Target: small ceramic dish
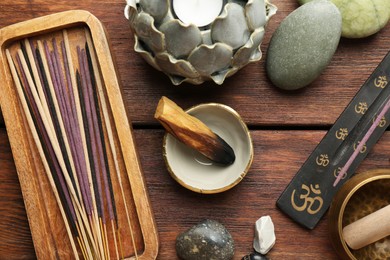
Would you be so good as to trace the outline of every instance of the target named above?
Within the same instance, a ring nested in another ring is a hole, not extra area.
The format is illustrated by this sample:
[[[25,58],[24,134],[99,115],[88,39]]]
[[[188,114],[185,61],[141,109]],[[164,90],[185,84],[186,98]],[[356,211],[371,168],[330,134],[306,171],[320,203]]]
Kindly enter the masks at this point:
[[[357,250],[349,248],[344,239],[342,233],[344,227],[390,204],[390,169],[377,169],[361,173],[356,175],[352,178],[339,190],[334,199],[329,211],[329,226],[331,241],[336,251],[342,259],[369,259],[373,260],[378,259],[390,259],[390,237],[384,238],[376,242]]]
[[[196,105],[185,112],[199,119],[229,144],[234,150],[236,157],[235,161],[232,165],[226,166],[217,165],[195,150],[186,146],[171,135],[167,133],[164,138],[163,145],[163,153],[168,170],[173,178],[183,186],[195,192],[211,194],[225,191],[237,185],[244,177],[247,173],[253,160],[253,147],[251,137],[248,128],[236,111],[225,105],[214,103]]]

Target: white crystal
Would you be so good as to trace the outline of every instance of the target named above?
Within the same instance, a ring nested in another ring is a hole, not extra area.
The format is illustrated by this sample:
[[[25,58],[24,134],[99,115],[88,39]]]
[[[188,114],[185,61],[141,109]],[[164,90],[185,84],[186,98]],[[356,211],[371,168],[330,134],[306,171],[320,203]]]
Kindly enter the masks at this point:
[[[274,246],[276,239],[274,231],[274,226],[272,220],[270,216],[264,216],[262,217],[256,221],[255,230],[255,236],[253,244],[254,249],[259,253],[264,254],[265,254],[270,251],[273,246]]]

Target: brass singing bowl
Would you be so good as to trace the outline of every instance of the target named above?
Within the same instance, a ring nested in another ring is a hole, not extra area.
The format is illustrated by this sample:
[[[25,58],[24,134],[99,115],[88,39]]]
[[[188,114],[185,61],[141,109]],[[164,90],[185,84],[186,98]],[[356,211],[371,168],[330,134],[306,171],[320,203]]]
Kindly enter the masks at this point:
[[[331,242],[341,259],[368,259],[373,260],[378,259],[390,259],[390,237],[384,238],[376,242],[357,250],[350,249],[343,238],[342,231],[344,227],[356,221],[361,218],[374,212],[390,204],[390,169],[376,169],[361,173],[356,175],[349,180],[344,185],[335,196],[329,211],[329,226]]]

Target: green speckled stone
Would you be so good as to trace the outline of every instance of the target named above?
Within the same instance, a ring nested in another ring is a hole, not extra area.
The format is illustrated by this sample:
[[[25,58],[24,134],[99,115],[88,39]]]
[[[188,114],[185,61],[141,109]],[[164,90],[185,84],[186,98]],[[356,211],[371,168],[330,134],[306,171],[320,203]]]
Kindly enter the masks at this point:
[[[390,0],[331,0],[339,9],[342,15],[342,36],[348,38],[361,38],[369,36],[377,32],[383,28],[388,22],[390,18]]]
[[[194,226],[188,230],[180,234],[176,239],[176,251],[179,257],[184,260],[228,260],[233,258],[234,254],[234,242],[228,230],[219,222],[212,220],[205,220]]]
[[[325,0],[314,0],[301,6],[287,16],[281,23],[272,36],[267,52],[266,68],[268,77],[276,87],[288,90],[295,90],[307,86],[317,78],[328,65],[336,50],[340,39],[341,31],[341,15],[338,9],[332,2]]]

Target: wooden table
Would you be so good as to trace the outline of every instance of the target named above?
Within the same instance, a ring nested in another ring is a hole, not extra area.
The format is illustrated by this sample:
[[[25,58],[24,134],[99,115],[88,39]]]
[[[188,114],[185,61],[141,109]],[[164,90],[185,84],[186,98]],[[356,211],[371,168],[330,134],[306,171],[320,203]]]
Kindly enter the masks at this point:
[[[56,12],[74,9],[88,10],[100,19],[107,29],[123,89],[125,103],[132,121],[138,149],[160,238],[159,259],[176,259],[175,238],[181,232],[205,218],[215,219],[223,223],[233,235],[236,247],[235,260],[252,251],[255,220],[264,215],[271,215],[275,224],[277,243],[268,256],[273,259],[338,259],[329,239],[328,215],[311,231],[300,227],[276,208],[275,202],[287,185],[357,91],[390,49],[390,25],[372,37],[354,40],[342,39],[330,64],[321,77],[307,88],[293,92],[281,91],[272,85],[265,75],[265,59],[269,42],[273,32],[284,18],[299,5],[293,0],[274,0],[279,10],[269,23],[262,46],[263,58],[260,62],[250,64],[220,86],[209,82],[199,86],[186,85],[173,86],[164,74],[153,69],[133,50],[134,39],[123,13],[125,1],[117,0],[86,1],[20,0],[3,0],[0,4],[0,28],[11,24]],[[163,161],[162,148],[163,129],[153,117],[156,105],[162,95],[168,96],[184,108],[203,102],[219,102],[230,106],[240,113],[251,131],[255,152],[253,164],[245,179],[237,186],[226,192],[214,195],[202,195],[184,189],[170,177]],[[35,254],[21,192],[4,122],[0,115],[0,259],[35,259]],[[387,131],[359,168],[358,172],[376,168],[390,167],[390,133]]]

